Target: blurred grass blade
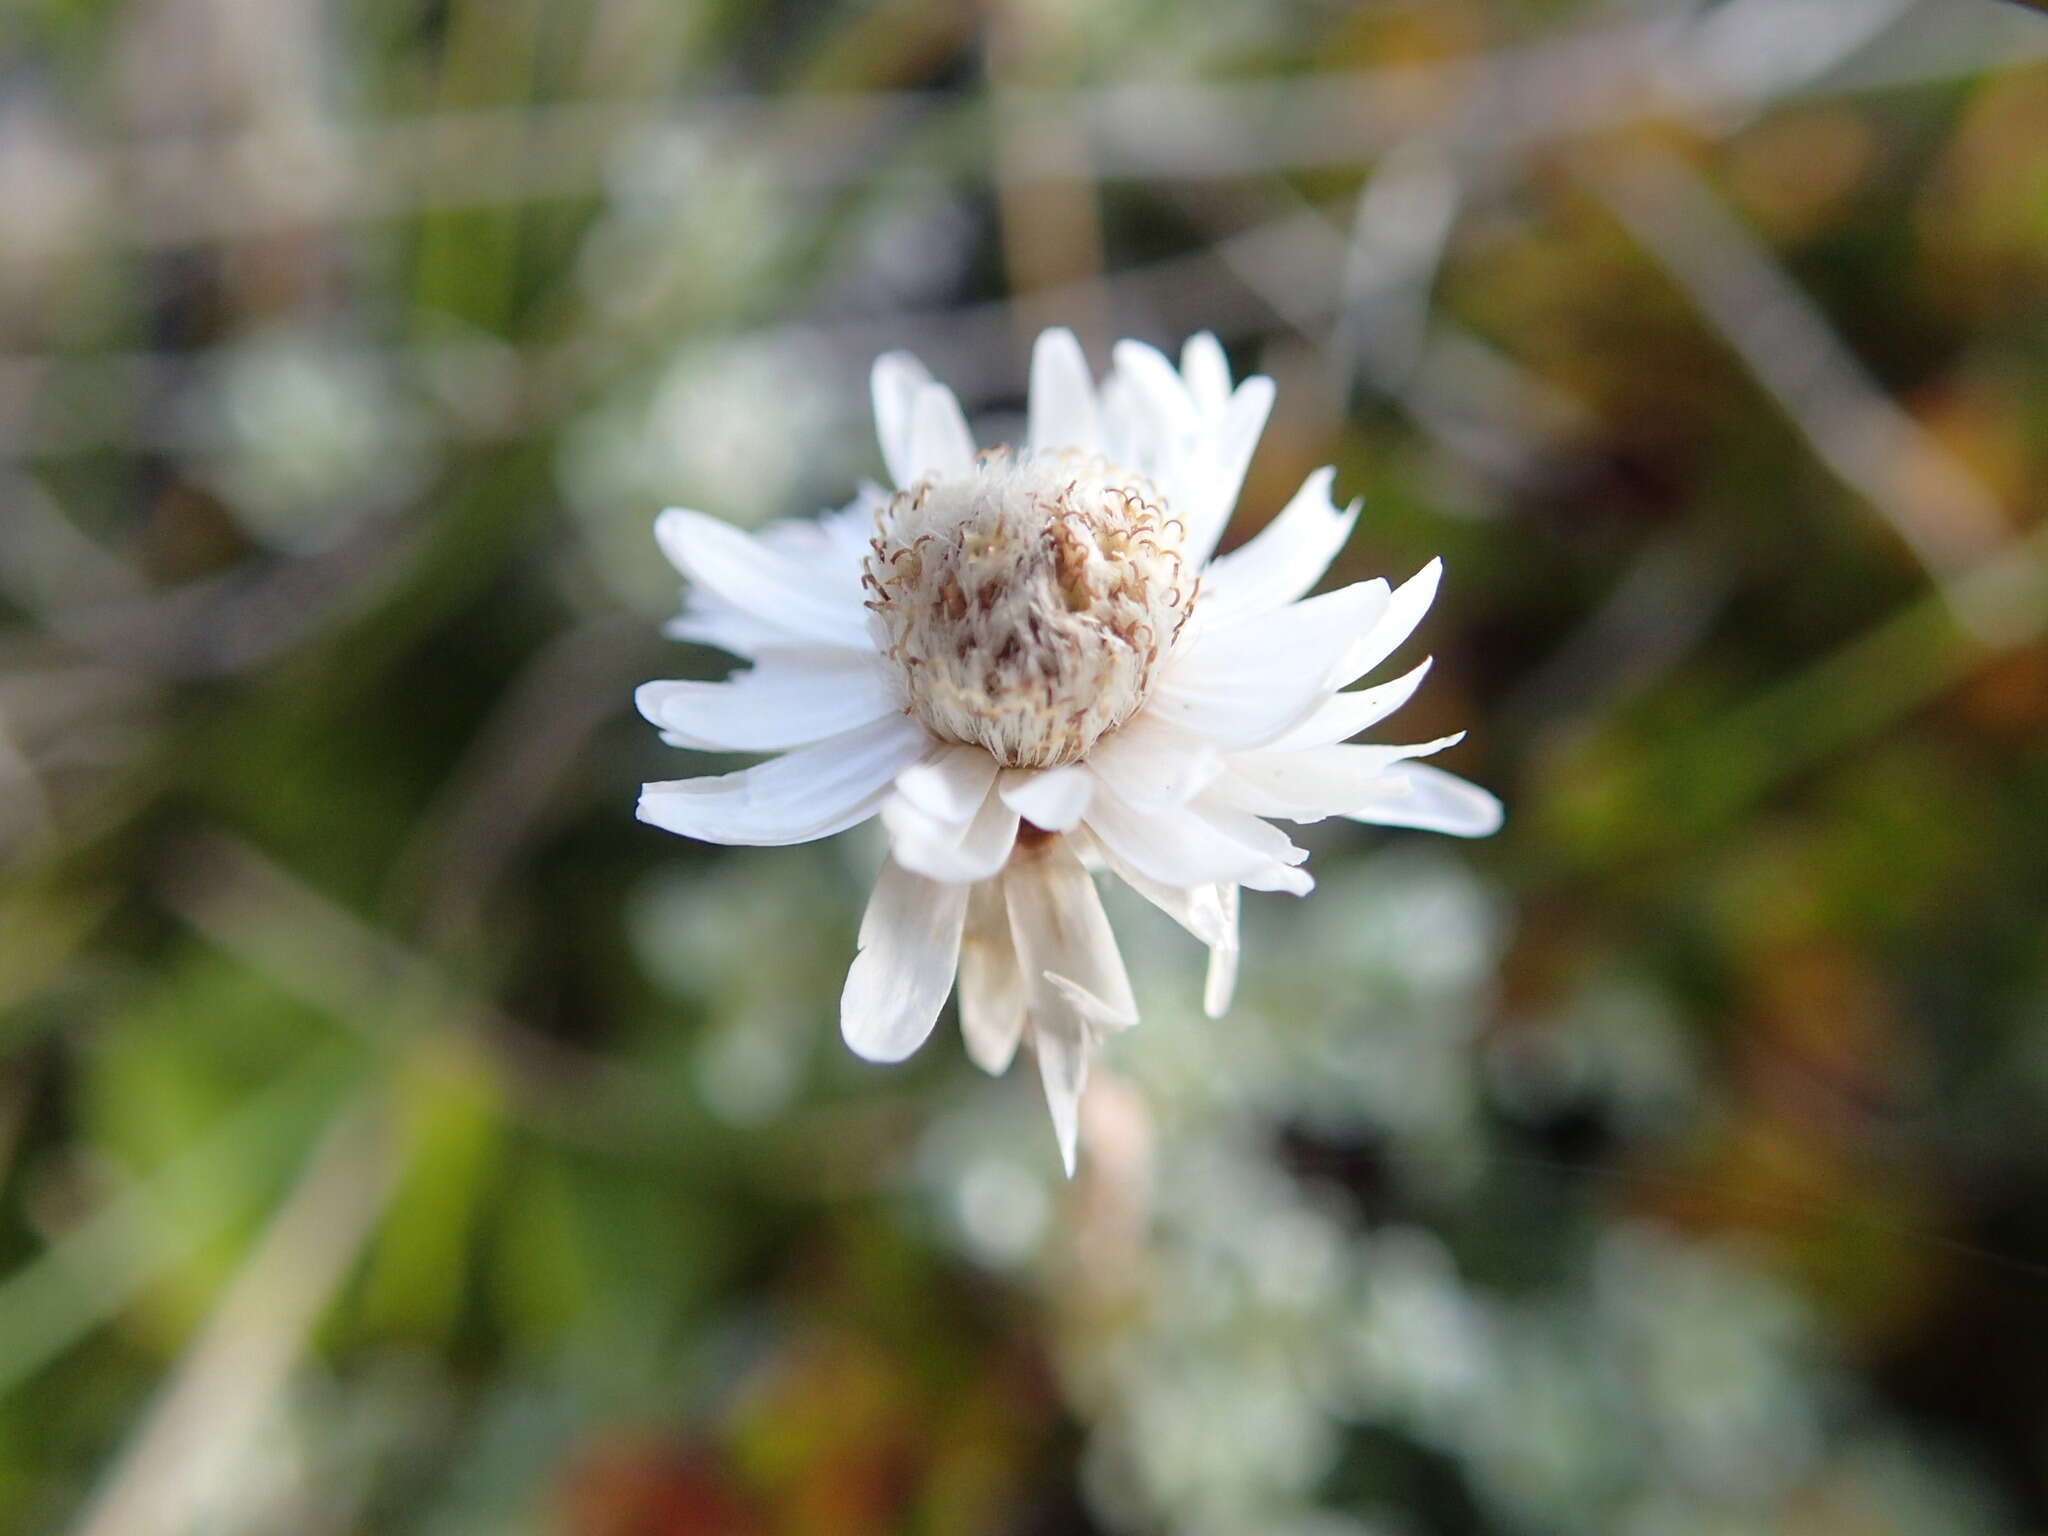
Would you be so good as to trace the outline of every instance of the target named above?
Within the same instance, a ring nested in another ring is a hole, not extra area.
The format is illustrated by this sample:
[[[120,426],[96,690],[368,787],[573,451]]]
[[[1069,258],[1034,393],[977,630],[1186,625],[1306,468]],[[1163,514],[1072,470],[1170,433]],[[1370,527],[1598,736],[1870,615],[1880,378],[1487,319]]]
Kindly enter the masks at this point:
[[[208,1211],[221,1226],[233,1215],[229,1202],[196,1199],[199,1191],[238,1187],[247,1168],[278,1165],[336,1090],[354,1053],[331,1047],[311,1053],[285,1075],[258,1092],[210,1135],[96,1213],[0,1284],[0,1395],[12,1390],[136,1299],[156,1277],[215,1236],[219,1227],[189,1219],[172,1225],[157,1220],[158,1211]]]

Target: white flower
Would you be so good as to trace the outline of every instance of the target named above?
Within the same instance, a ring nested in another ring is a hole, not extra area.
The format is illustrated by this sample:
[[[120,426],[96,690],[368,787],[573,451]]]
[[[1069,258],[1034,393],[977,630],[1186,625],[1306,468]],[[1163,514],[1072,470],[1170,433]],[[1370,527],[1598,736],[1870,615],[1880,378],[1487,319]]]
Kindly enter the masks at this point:
[[[692,587],[671,635],[720,647],[754,662],[726,682],[654,681],[638,690],[639,710],[680,748],[782,754],[734,774],[645,785],[639,817],[681,835],[728,844],[781,845],[821,838],[880,814],[890,838],[841,1001],[842,1034],[862,1058],[893,1063],[921,1046],[957,980],[967,1053],[995,1074],[1031,1039],[1068,1173],[1090,1056],[1101,1037],[1138,1021],[1131,989],[1090,871],[1104,866],[1210,947],[1205,1011],[1220,1017],[1234,988],[1240,888],[1307,893],[1306,854],[1265,818],[1307,823],[1332,816],[1478,837],[1498,828],[1502,812],[1491,794],[1415,760],[1455,743],[1344,745],[1411,697],[1429,663],[1385,684],[1345,692],[1410,636],[1436,592],[1438,561],[1395,589],[1378,579],[1304,599],[1344,543],[1358,511],[1331,505],[1332,470],[1317,471],[1271,525],[1237,551],[1211,559],[1274,397],[1268,378],[1232,385],[1222,347],[1208,334],[1187,343],[1179,370],[1153,347],[1123,341],[1099,390],[1071,332],[1047,330],[1033,349],[1026,443],[978,454],[955,396],[906,353],[880,357],[871,376],[880,443],[896,492],[869,486],[844,510],[750,535],[690,509],[662,513],[656,538]]]

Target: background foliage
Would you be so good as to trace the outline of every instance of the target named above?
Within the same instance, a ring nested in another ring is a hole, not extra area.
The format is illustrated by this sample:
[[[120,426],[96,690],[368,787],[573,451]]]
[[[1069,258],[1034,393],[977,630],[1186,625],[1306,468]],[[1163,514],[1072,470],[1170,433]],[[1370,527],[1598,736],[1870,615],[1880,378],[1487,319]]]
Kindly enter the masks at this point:
[[[2048,19],[1983,0],[1725,0],[1721,4],[1076,0],[806,5],[655,0],[13,0],[0,33],[0,1528],[19,1532],[1168,1533],[1927,1536],[2048,1527],[2048,548]],[[1413,735],[1477,725],[1451,766],[1503,792],[1509,828],[1483,846],[1318,827],[1314,899],[1253,898],[1237,1011],[1203,1022],[1193,948],[1129,902],[1117,909],[1148,1011],[1091,1093],[1088,1167],[1065,1185],[1029,1075],[983,1081],[944,1035],[905,1070],[867,1069],[834,1039],[833,1009],[874,844],[731,851],[681,844],[631,821],[636,785],[688,771],[629,710],[638,679],[720,673],[720,658],[658,639],[676,592],[648,528],[669,501],[752,522],[837,501],[877,466],[861,381],[876,350],[918,348],[1001,436],[1016,420],[1028,336],[1051,321],[1167,342],[1207,326],[1281,391],[1232,536],[1247,535],[1321,462],[1369,508],[1338,577],[1450,567]]]

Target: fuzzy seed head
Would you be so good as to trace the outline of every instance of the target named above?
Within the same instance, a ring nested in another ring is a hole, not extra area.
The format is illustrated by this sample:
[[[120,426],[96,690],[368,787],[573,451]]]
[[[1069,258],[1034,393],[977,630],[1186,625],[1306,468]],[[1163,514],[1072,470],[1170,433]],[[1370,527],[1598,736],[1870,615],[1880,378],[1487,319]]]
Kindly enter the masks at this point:
[[[1048,767],[1072,762],[1138,710],[1193,608],[1198,580],[1182,556],[1183,529],[1147,479],[1094,458],[1069,453],[1012,455],[1000,450],[984,455],[970,477],[925,481],[899,493],[879,512],[864,579],[912,712],[939,738],[982,746],[1007,767]]]

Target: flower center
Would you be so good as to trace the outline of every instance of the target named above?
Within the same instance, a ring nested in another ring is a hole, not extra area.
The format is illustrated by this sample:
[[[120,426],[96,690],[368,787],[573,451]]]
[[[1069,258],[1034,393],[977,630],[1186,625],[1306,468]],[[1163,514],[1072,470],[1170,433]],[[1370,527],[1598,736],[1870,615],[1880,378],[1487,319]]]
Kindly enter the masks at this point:
[[[1183,569],[1183,528],[1144,477],[1077,453],[1011,455],[999,450],[983,456],[971,477],[946,481],[926,480],[898,493],[880,513],[865,565],[865,583],[887,636],[886,654],[899,666],[911,711],[942,739],[980,745],[1007,766],[1046,767],[1072,762],[1139,709],[1195,601],[1197,578]]]

